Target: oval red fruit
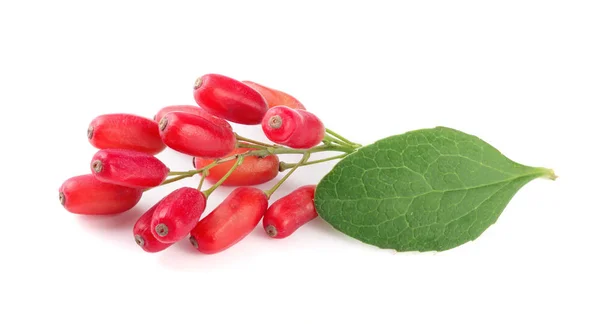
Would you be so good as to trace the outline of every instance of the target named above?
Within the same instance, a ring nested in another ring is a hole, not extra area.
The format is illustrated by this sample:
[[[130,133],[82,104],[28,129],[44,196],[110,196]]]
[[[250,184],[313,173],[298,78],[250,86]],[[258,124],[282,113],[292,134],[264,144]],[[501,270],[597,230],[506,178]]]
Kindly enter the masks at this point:
[[[187,113],[179,112],[170,112],[163,117],[159,124],[160,135],[164,143],[169,147],[175,150],[188,155],[215,158],[219,158],[227,155],[235,148],[236,138],[232,130],[221,126],[216,125],[205,118]]]
[[[256,188],[250,187],[239,187],[231,192],[229,196],[208,215],[199,222],[191,232],[190,240],[192,244],[198,251],[209,254],[220,252],[234,245],[248,235],[257,225],[267,209],[268,205],[268,200],[264,192]]]
[[[274,238],[284,238],[290,235],[300,227],[318,216],[314,203],[314,196],[316,185],[306,185],[295,190],[273,203],[268,209],[263,219],[263,226],[267,234]]]
[[[151,228],[151,223],[152,217],[160,201],[149,209],[138,219],[133,228],[133,233],[135,241],[144,251],[152,253],[161,251],[167,248],[173,244],[171,243],[163,243],[157,240],[152,233]]]
[[[62,205],[71,213],[90,215],[110,215],[124,212],[134,207],[140,200],[143,192],[139,189],[131,188],[99,181],[91,174],[72,177],[65,181],[61,186],[59,190],[59,199]]]
[[[155,121],[139,116],[128,114],[107,114],[96,117],[89,125],[87,134],[90,142],[94,147],[101,149],[112,148],[127,149],[152,154],[156,154],[160,152],[165,148],[165,144],[161,140],[158,130],[158,126]]]
[[[319,144],[323,139],[325,135],[325,127],[318,117],[307,111],[294,109],[284,106],[277,106],[270,109],[264,117],[262,123],[262,129],[266,136],[272,141],[279,144],[294,148],[310,148]]]
[[[225,186],[247,186],[261,184],[269,181],[275,178],[279,172],[279,159],[277,155],[269,155],[265,157],[253,156],[246,156],[243,161],[222,184]],[[236,162],[236,160],[231,160],[217,165],[211,168],[206,179],[211,182],[216,182],[222,178],[231,168]],[[196,169],[200,169],[215,161],[212,159],[208,159],[200,157],[194,157],[194,165]],[[256,149],[244,148],[237,148],[227,156],[231,156],[244,153]]]
[[[251,87],[237,80],[218,74],[206,74],[196,80],[194,87],[194,97],[197,104],[211,114],[225,119],[235,123],[251,125],[260,124],[262,119],[268,108],[267,103],[260,93],[255,90]]]
[[[188,187],[184,187],[176,190],[165,197],[158,205],[152,217],[151,226],[152,233],[159,242],[166,243],[172,243],[176,242],[187,235],[194,227],[197,223],[206,206],[206,198],[203,193],[194,188]]]
[[[281,105],[289,107],[294,109],[307,110],[302,103],[294,97],[282,91],[267,87],[263,85],[250,81],[241,81],[245,84],[251,87],[262,95],[265,99],[267,103],[269,108]]]
[[[201,108],[197,106],[189,105],[173,105],[162,108],[154,117],[154,120],[159,123],[163,116],[170,112],[178,111],[200,116],[205,118],[217,125],[227,128],[232,129],[232,126],[225,120],[221,118],[212,115],[207,112]]]
[[[105,149],[99,151],[93,156],[91,164],[91,170],[97,179],[101,181],[134,188],[149,188],[157,186],[167,177],[169,170],[162,162],[151,154],[129,150],[117,149]]]

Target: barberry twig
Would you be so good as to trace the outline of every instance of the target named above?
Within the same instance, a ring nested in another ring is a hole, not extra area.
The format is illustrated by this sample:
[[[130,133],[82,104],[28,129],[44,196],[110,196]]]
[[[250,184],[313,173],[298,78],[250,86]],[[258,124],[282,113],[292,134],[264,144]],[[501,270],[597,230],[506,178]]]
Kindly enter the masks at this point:
[[[257,149],[240,154],[217,159],[211,163],[200,169],[185,171],[173,171],[169,172],[169,176],[176,176],[162,182],[160,186],[170,183],[208,171],[213,167],[222,163],[248,156],[260,156],[264,157],[269,155],[290,154],[302,154],[304,155],[313,153],[330,151],[335,152],[343,152],[344,154],[329,158],[308,162],[304,161],[299,166],[310,165],[341,158],[348,154],[355,152],[359,148],[357,147],[346,144],[342,145],[337,143],[330,143],[318,146],[308,149],[296,149],[273,145],[266,147],[261,145],[238,142],[238,147],[244,147],[253,148]],[[285,163],[286,167],[282,170],[293,168],[296,166],[291,164],[288,168]]]

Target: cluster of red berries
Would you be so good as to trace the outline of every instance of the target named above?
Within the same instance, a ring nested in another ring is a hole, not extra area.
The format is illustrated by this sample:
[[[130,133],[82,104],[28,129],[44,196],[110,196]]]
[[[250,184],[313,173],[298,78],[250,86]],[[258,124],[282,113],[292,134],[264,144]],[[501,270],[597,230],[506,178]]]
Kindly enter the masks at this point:
[[[185,105],[169,106],[162,109],[151,119],[129,114],[108,114],[97,117],[90,123],[87,134],[90,144],[99,149],[90,162],[91,173],[70,178],[63,183],[59,190],[60,202],[69,212],[90,215],[109,215],[125,212],[137,204],[145,190],[197,174],[203,176],[199,188],[183,187],[170,193],[141,215],[134,226],[133,233],[136,243],[147,252],[158,252],[189,235],[190,242],[199,251],[205,253],[217,253],[233,245],[249,234],[263,218],[264,231],[270,236],[277,238],[287,237],[303,224],[317,217],[314,202],[315,184],[301,187],[268,206],[271,192],[251,187],[274,179],[280,171],[280,164],[276,149],[309,149],[324,141],[326,130],[322,122],[291,95],[250,81],[239,81],[219,74],[208,74],[197,79],[194,88],[194,97],[198,106]],[[193,157],[195,170],[184,172],[173,172],[155,156],[166,147]],[[276,144],[272,145],[243,138],[235,134],[229,122],[250,125],[261,125],[266,137]],[[209,194],[219,186],[237,186],[222,203],[201,220]],[[214,183],[210,189],[201,192],[203,179]]]

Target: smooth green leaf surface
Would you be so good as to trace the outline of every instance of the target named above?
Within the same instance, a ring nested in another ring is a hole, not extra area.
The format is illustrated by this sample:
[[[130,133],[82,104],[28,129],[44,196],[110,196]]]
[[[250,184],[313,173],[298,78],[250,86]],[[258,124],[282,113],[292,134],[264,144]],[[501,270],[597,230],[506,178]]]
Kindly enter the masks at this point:
[[[369,244],[401,251],[440,251],[450,249],[477,238],[491,225],[495,222],[510,200],[523,185],[538,177],[556,178],[552,170],[525,166],[511,161],[490,145],[478,138],[453,129],[439,127],[432,129],[424,129],[386,138],[363,148],[340,161],[321,181],[316,189],[315,202],[319,215],[339,231]]]

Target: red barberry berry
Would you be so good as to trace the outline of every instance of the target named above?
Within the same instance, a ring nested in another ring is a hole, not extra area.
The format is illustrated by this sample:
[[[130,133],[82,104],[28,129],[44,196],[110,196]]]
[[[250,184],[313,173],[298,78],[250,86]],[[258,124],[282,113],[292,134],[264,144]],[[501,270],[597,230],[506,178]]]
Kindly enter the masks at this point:
[[[217,125],[227,128],[232,129],[232,126],[225,120],[221,118],[212,115],[207,112],[203,109],[197,106],[189,105],[173,105],[162,108],[154,117],[154,120],[159,123],[163,116],[170,112],[178,111],[200,116],[205,118]]]
[[[282,105],[294,109],[307,110],[302,103],[294,97],[282,91],[267,87],[263,85],[250,81],[241,81],[245,84],[251,87],[262,95],[265,99],[267,103],[269,108]]]
[[[165,243],[158,241],[152,233],[151,226],[152,217],[157,207],[162,200],[161,200],[149,209],[138,219],[133,228],[133,233],[135,241],[144,251],[152,253],[161,251],[167,248],[173,244],[171,243]]]
[[[61,186],[59,190],[59,199],[62,205],[71,213],[90,215],[110,215],[124,212],[134,207],[140,200],[143,192],[139,189],[121,186],[100,181],[90,174],[72,177],[65,181]]]
[[[198,251],[209,254],[217,253],[226,249],[234,245],[248,235],[257,225],[267,209],[268,205],[268,199],[264,192],[256,188],[250,187],[239,187],[232,191],[229,196],[208,215],[204,218],[195,226],[191,232],[190,242]]]
[[[152,154],[156,154],[162,151],[166,147],[159,135],[157,123],[154,121],[143,117],[129,114],[107,114],[96,117],[89,125],[87,135],[90,142],[94,147],[101,149],[111,148],[126,149]]]
[[[157,186],[167,177],[169,170],[162,162],[151,154],[129,150],[119,149],[105,149],[97,152],[93,157],[91,163],[91,170],[97,179],[101,181],[134,188],[149,188]]]
[[[170,112],[161,119],[159,126],[160,134],[164,143],[169,147],[175,150],[188,155],[215,158],[223,157],[232,152],[235,147],[236,141],[235,135],[231,129],[217,125],[202,117],[182,112]]]
[[[290,235],[294,232],[301,226],[318,216],[314,203],[314,197],[316,185],[306,185],[295,190],[273,203],[268,209],[263,219],[263,226],[267,234],[274,238],[284,238]]]
[[[288,146],[293,148],[304,149],[313,147],[319,144],[323,139],[325,135],[325,127],[318,117],[307,111],[294,109],[284,106],[277,106],[270,109],[265,115],[262,122],[262,128],[267,138],[276,143]]]
[[[194,97],[198,105],[210,113],[214,115],[236,123],[251,125],[260,124],[262,119],[268,108],[267,103],[260,93],[249,86],[237,80],[218,74],[206,74],[196,80],[194,87]]]
[[[152,217],[151,226],[152,233],[159,242],[166,243],[173,243],[178,241],[189,233],[197,223],[206,206],[206,198],[204,194],[195,188],[188,187],[184,187],[176,190],[165,197],[158,205]]]
[[[261,184],[270,181],[278,175],[279,171],[279,159],[277,155],[269,155],[264,157],[256,156],[246,156],[243,161],[222,184],[225,186],[248,186]],[[221,163],[211,168],[210,169],[206,179],[214,183],[221,179],[231,168],[237,162],[234,160]],[[200,157],[194,157],[194,165],[196,169],[200,169],[214,162],[214,160]],[[227,156],[231,156],[257,150],[248,148],[237,148]]]

